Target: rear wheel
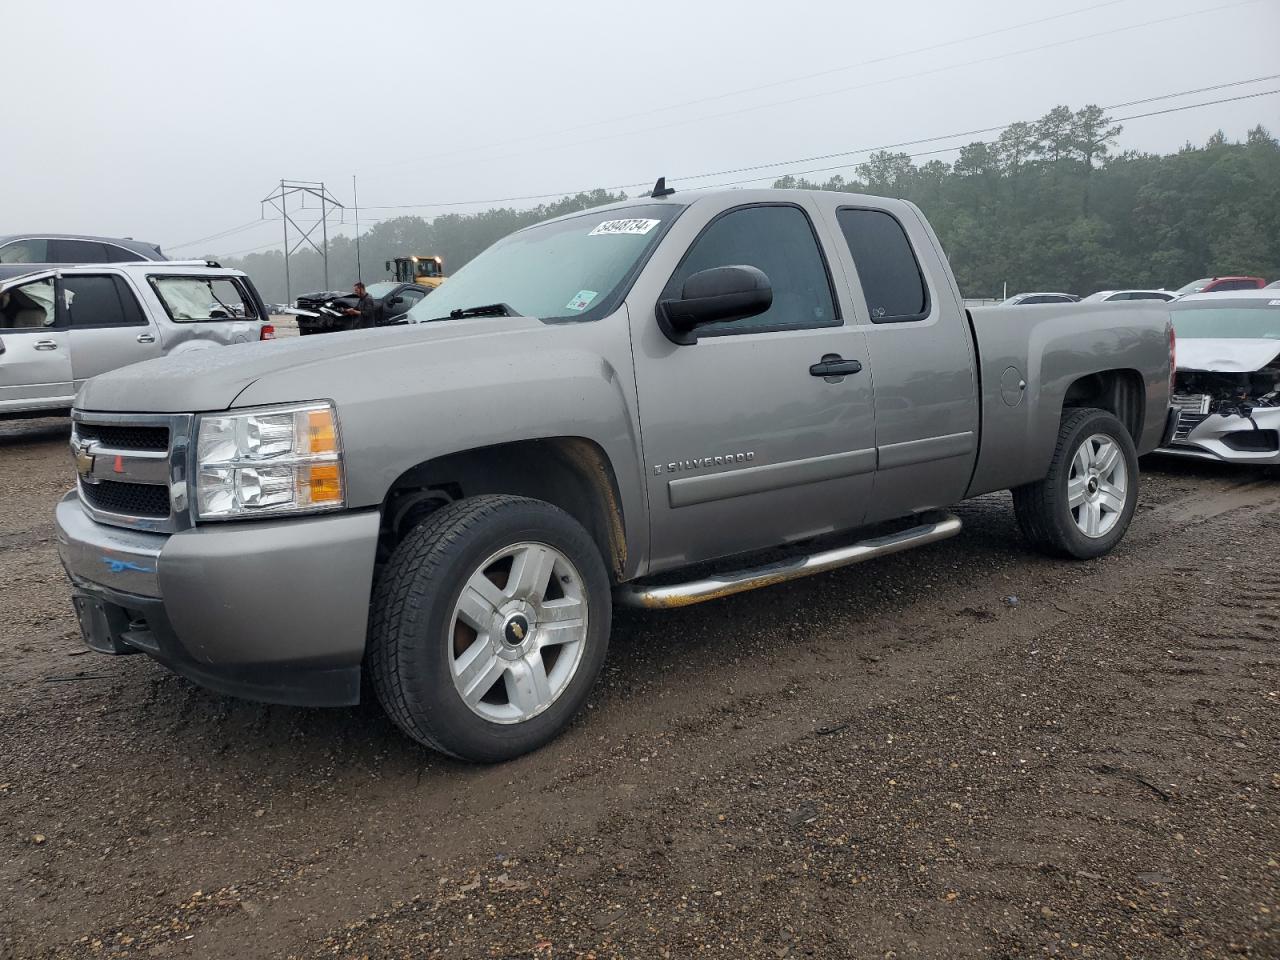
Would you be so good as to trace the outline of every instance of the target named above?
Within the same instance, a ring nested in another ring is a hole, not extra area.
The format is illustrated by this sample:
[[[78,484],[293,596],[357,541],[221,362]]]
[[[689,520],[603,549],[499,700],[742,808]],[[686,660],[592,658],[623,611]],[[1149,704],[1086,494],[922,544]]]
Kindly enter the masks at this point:
[[[483,496],[447,505],[416,526],[394,550],[375,591],[368,665],[376,695],[396,724],[417,741],[460,758],[486,762],[508,759],[543,745],[564,727],[585,701],[603,662],[609,636],[611,612],[608,577],[594,541],[580,525],[560,509],[544,502],[505,496]]]
[[[1076,409],[1064,417],[1046,479],[1013,490],[1016,518],[1025,536],[1039,549],[1052,554],[1086,560],[1106,554],[1122,539],[1136,508],[1138,488],[1138,467],[1136,451],[1127,430],[1112,414],[1096,409]]]

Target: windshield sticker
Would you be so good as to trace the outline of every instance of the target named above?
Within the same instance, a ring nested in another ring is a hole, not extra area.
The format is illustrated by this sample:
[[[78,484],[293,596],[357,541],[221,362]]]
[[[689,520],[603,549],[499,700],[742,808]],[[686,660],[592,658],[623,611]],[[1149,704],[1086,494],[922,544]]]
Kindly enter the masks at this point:
[[[645,235],[661,222],[656,219],[621,219],[601,222],[588,234],[589,236],[602,235]]]
[[[579,312],[585,310],[588,306],[598,295],[597,291],[581,290],[574,296],[566,306],[567,309]]]

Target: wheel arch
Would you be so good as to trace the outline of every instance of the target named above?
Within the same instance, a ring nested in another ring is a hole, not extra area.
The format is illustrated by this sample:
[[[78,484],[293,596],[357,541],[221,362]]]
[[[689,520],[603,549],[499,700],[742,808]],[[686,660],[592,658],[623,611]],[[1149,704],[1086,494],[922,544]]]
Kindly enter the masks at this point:
[[[623,503],[614,467],[604,449],[592,440],[576,435],[509,442],[450,453],[420,462],[404,471],[389,487],[381,505],[383,522],[380,546],[389,551],[404,534],[441,504],[484,494],[509,494],[545,501],[563,509],[587,530],[596,544],[615,583],[623,579],[628,557]]]
[[[1059,423],[1077,409],[1089,407],[1105,410],[1117,418],[1125,428],[1136,445],[1140,443],[1146,420],[1146,386],[1142,375],[1135,369],[1120,368],[1098,371],[1083,375],[1069,384],[1064,394]]]

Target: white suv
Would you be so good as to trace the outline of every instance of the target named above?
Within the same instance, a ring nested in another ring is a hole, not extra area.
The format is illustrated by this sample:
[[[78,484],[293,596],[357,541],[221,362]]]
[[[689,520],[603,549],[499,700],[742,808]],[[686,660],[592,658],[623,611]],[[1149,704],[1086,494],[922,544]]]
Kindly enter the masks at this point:
[[[245,273],[198,261],[167,261],[55,267],[0,266],[0,418],[55,415],[69,410],[80,384],[98,374],[160,355],[275,337],[260,297]]]

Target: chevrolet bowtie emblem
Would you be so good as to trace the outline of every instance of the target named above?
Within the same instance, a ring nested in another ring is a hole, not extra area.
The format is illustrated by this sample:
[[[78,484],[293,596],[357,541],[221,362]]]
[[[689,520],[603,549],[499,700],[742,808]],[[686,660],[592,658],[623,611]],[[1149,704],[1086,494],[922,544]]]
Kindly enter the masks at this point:
[[[77,471],[83,477],[89,477],[92,473],[97,459],[90,451],[91,444],[82,442],[75,445],[74,450],[74,454]]]
[[[517,640],[523,640],[525,636],[525,630],[521,624],[517,622],[513,622],[511,626],[512,631]]]

